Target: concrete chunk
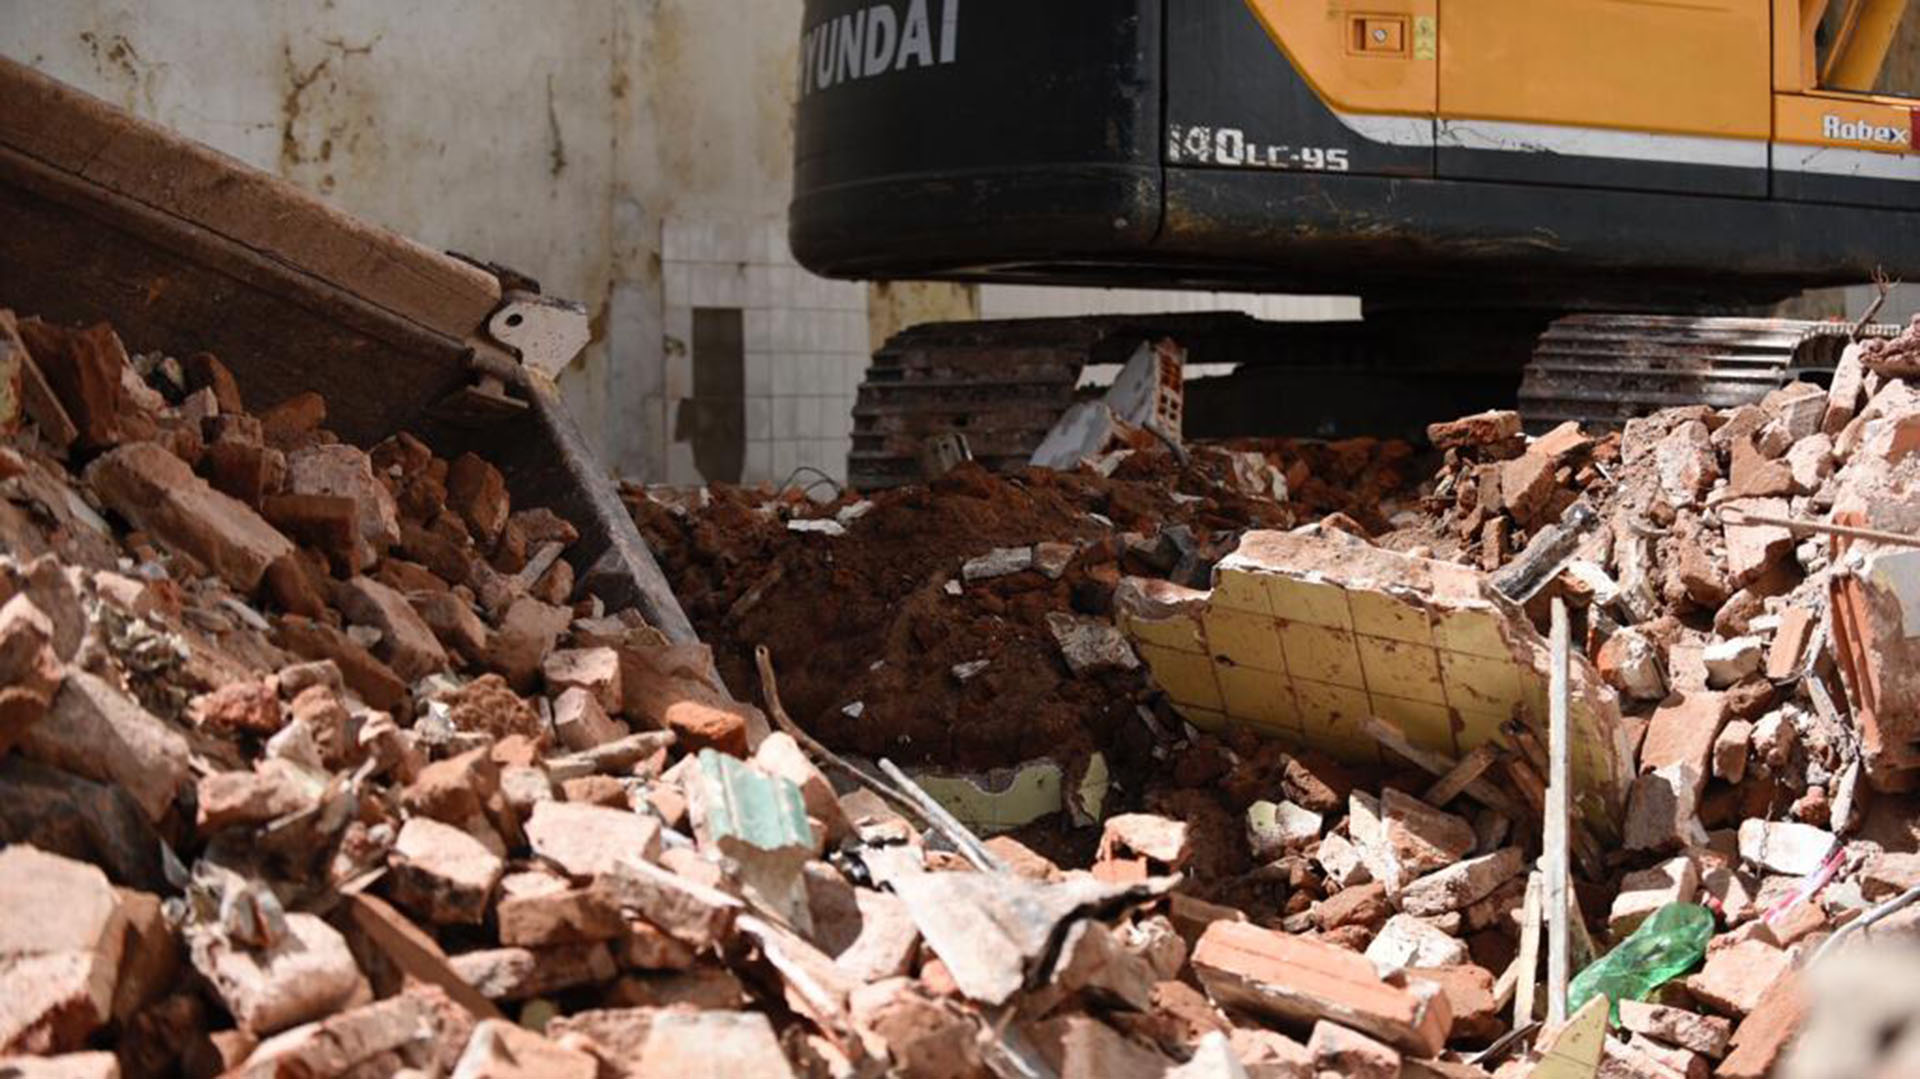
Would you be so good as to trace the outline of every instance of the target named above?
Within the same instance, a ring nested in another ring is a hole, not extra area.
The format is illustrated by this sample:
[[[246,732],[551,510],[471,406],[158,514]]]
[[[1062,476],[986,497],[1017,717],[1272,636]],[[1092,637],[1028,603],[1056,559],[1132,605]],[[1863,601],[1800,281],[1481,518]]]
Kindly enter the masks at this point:
[[[1492,893],[1498,886],[1523,871],[1526,857],[1519,848],[1509,847],[1482,856],[1461,861],[1408,883],[1401,892],[1399,899],[1403,912],[1418,915],[1437,915],[1462,909]]]
[[[1750,818],[1741,822],[1739,829],[1739,849],[1742,858],[1772,872],[1796,876],[1814,872],[1832,851],[1836,839],[1832,832],[1810,825],[1792,821],[1770,821]]]
[[[1416,916],[1402,913],[1389,918],[1364,952],[1369,961],[1391,967],[1436,967],[1451,966],[1467,962],[1469,958],[1468,948],[1464,942],[1441,931]]]

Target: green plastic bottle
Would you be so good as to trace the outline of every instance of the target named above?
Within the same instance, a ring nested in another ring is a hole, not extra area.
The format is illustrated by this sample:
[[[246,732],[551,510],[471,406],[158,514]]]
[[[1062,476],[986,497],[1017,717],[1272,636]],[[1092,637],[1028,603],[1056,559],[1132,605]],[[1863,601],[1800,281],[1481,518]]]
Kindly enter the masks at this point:
[[[1705,906],[1689,903],[1671,903],[1659,909],[1607,955],[1591,964],[1572,979],[1568,989],[1567,1014],[1573,1014],[1592,997],[1600,993],[1609,998],[1610,1021],[1618,1023],[1618,1004],[1622,999],[1645,1000],[1655,989],[1694,966],[1704,956],[1714,929],[1714,916]]]

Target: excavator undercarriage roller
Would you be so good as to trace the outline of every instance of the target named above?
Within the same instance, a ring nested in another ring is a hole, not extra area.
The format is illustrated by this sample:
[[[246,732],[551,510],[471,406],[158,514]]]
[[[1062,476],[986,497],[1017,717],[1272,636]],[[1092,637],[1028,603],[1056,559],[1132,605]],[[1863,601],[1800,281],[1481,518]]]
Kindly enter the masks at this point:
[[[1540,312],[1482,312],[1446,317],[1430,312],[1395,312],[1360,322],[1263,323],[1240,313],[1213,313],[929,323],[898,333],[875,356],[856,400],[848,479],[855,488],[878,490],[923,478],[923,446],[938,436],[959,436],[975,460],[999,472],[1020,468],[1072,402],[1088,365],[1123,363],[1141,342],[1170,338],[1183,347],[1189,366],[1236,368],[1226,388],[1212,392],[1213,413],[1232,412],[1228,431],[1190,429],[1189,434],[1341,435],[1356,432],[1416,434],[1401,415],[1384,420],[1388,397],[1426,410],[1421,422],[1446,418],[1492,399],[1485,388],[1503,385],[1534,432],[1571,419],[1600,430],[1671,405],[1703,404],[1718,408],[1758,401],[1771,390],[1799,378],[1825,384],[1855,331],[1851,324],[1766,318],[1580,313],[1555,318]],[[1892,336],[1898,327],[1868,324],[1860,336]]]

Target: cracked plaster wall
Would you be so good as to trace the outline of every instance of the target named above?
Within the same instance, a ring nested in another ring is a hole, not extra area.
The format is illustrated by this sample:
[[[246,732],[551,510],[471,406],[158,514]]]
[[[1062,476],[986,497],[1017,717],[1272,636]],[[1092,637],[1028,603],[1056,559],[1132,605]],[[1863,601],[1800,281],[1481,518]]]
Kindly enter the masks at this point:
[[[594,342],[561,381],[576,414],[615,471],[655,479],[667,477],[670,410],[664,396],[662,235],[664,222],[689,217],[783,228],[790,181],[790,114],[801,0],[558,0],[532,5],[501,0],[328,0],[324,2],[195,0],[160,2],[0,0],[0,52],[319,193],[349,210],[435,246],[510,265],[541,280],[547,291],[586,302],[593,318]]]

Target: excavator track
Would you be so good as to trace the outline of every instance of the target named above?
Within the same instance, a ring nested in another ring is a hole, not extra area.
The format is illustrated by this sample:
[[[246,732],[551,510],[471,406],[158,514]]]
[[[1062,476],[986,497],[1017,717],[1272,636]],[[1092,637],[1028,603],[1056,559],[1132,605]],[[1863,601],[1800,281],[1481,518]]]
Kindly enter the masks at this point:
[[[1518,391],[1518,407],[1530,431],[1542,431],[1569,419],[1603,430],[1664,407],[1699,404],[1720,408],[1753,402],[1796,378],[1827,383],[1854,328],[1846,323],[1763,318],[1620,314],[1469,313],[1448,320],[1425,311],[1362,322],[1273,323],[1219,312],[923,324],[894,335],[875,356],[857,396],[848,473],[852,486],[872,491],[923,479],[922,445],[939,435],[960,434],[979,463],[1002,473],[1020,468],[1075,399],[1082,372],[1089,364],[1123,363],[1141,341],[1171,338],[1184,348],[1189,366],[1231,364],[1235,375],[1189,384],[1189,421],[1193,421],[1196,387],[1207,387],[1203,410],[1240,426],[1227,432],[1190,429],[1189,434],[1398,434],[1416,438],[1425,422],[1492,404]],[[1385,419],[1389,397],[1422,416],[1411,426]],[[1869,324],[1862,336],[1893,336],[1899,327]]]
[[[1773,389],[1800,378],[1826,383],[1854,330],[1846,323],[1764,318],[1593,314],[1576,314],[1556,319],[1540,338],[1522,379],[1518,407],[1529,428],[1540,431],[1571,419],[1592,427],[1619,427],[1627,420],[1666,407],[1703,404],[1720,409],[1756,401]],[[1861,331],[1863,336],[1891,337],[1899,327],[1872,323]]]
[[[1245,315],[1212,313],[1192,315],[1112,316],[922,324],[895,335],[876,353],[857,394],[848,481],[858,489],[877,489],[918,481],[921,477],[920,447],[930,438],[951,432],[964,436],[974,459],[997,472],[1020,468],[1074,399],[1082,371],[1089,364],[1125,362],[1139,341],[1167,337],[1234,343],[1261,325]]]

